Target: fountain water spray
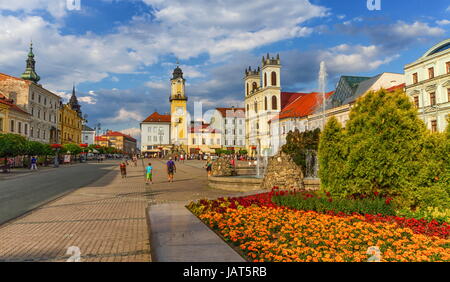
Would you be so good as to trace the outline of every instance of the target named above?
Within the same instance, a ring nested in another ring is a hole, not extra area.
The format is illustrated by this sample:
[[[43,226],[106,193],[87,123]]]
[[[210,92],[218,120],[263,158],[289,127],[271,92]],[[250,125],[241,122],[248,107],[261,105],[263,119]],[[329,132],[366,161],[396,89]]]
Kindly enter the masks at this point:
[[[322,130],[324,129],[325,125],[325,120],[326,100],[325,87],[326,89],[326,78],[327,76],[325,62],[323,61],[322,60],[320,64],[319,77],[318,81],[319,83],[319,90],[322,95],[322,102],[321,100],[322,106]]]

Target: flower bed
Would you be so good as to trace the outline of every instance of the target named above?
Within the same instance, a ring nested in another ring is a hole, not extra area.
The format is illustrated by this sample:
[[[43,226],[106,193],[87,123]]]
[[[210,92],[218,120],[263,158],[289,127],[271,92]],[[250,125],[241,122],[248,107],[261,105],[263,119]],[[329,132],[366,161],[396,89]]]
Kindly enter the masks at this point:
[[[320,261],[325,262],[338,261],[358,262],[367,261],[371,255],[366,253],[369,246],[376,246],[380,249],[382,261],[450,261],[450,240],[437,237],[414,233],[410,228],[400,227],[394,223],[384,222],[367,222],[363,216],[357,215],[342,217],[309,211],[298,211],[276,207],[261,207],[251,206],[246,208],[236,209],[227,208],[223,213],[212,211],[200,214],[199,218],[214,229],[219,231],[226,240],[240,248],[247,257],[254,261],[263,262],[299,262]]]
[[[251,260],[260,261],[367,261],[371,255],[367,253],[368,247],[375,246],[379,248],[382,260],[387,261],[450,261],[450,224],[434,221],[420,220],[389,215],[375,214],[347,213],[324,209],[319,212],[315,211],[301,210],[279,205],[282,201],[277,201],[276,198],[296,196],[293,192],[275,191],[245,197],[227,198],[220,198],[216,200],[202,200],[198,202],[189,204],[188,208],[209,226],[221,234],[223,238],[237,247]],[[302,200],[308,200],[314,197],[308,196]]]

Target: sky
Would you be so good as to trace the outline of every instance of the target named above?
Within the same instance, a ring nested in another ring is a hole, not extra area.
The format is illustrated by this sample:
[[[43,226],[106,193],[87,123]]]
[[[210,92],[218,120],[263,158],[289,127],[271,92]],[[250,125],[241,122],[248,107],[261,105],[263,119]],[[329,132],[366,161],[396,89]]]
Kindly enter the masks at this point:
[[[67,103],[74,83],[83,113],[87,115],[88,125],[93,127],[100,123],[102,129],[119,130],[139,138],[139,123],[154,111],[162,113],[169,112],[170,77],[178,61],[184,73],[189,109],[193,109],[193,102],[202,102],[204,110],[219,107],[244,106],[244,87],[243,78],[245,68],[259,66],[262,55],[280,56],[282,65],[281,76],[282,91],[312,92],[318,89],[317,79],[320,61],[325,61],[328,74],[327,90],[333,90],[341,75],[373,76],[382,72],[403,73],[403,65],[415,61],[434,45],[450,36],[450,4],[448,0],[381,0],[381,10],[368,10],[367,0],[264,0],[252,1],[230,0],[0,0],[0,72],[19,77],[24,70],[30,41],[33,42],[37,72],[44,87],[58,94]]]

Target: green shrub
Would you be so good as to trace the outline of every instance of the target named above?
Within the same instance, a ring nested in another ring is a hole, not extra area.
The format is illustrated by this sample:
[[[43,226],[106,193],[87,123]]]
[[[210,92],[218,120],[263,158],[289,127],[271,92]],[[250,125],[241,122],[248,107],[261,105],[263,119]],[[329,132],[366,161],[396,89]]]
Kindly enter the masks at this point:
[[[396,205],[402,207],[415,207],[430,204],[435,197],[425,197],[423,192],[425,187],[435,187],[434,195],[448,189],[449,163],[449,152],[448,139],[435,135],[428,135],[424,124],[418,116],[417,111],[406,94],[402,92],[389,92],[382,90],[375,92],[369,92],[357,100],[350,113],[350,118],[345,129],[342,129],[335,119],[330,119],[327,124],[321,137],[319,148],[320,175],[323,182],[322,188],[336,195],[343,197],[354,194],[372,195],[375,191],[394,197]]]
[[[316,129],[311,131],[300,132],[297,128],[295,131],[291,131],[287,134],[286,139],[286,144],[282,146],[281,150],[285,153],[291,156],[292,160],[302,169],[304,174],[306,173],[306,156],[308,151],[317,151],[319,142],[320,129]]]
[[[309,210],[321,212],[333,211],[337,213],[342,212],[348,214],[354,213],[367,214],[395,215],[394,207],[389,203],[387,203],[385,198],[379,197],[369,197],[361,199],[338,198],[334,199],[326,197],[320,197],[310,193],[298,193],[300,194],[288,195],[273,196],[272,200],[275,204],[301,210]]]

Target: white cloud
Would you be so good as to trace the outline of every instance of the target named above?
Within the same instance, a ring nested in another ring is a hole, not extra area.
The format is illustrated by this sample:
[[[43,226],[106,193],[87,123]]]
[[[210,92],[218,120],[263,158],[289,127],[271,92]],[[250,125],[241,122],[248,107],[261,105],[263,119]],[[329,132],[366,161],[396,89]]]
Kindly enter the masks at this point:
[[[89,104],[96,104],[97,100],[96,102],[96,99],[90,96],[84,96],[82,97],[78,97],[78,99],[81,103],[82,102]]]
[[[159,82],[153,81],[148,81],[150,82],[146,82],[145,85],[151,88],[158,89],[167,89],[169,85],[168,84],[167,82],[157,81]]]
[[[394,25],[393,28],[392,32],[398,36],[405,37],[414,37],[435,36],[439,36],[444,34],[445,32],[446,31],[438,27],[430,27],[427,23],[419,22],[417,21],[412,24],[409,24],[401,21]]]
[[[123,133],[129,135],[135,138],[139,137],[140,135],[140,128],[128,128],[120,131]]]
[[[97,96],[97,95],[93,90],[89,90],[91,91],[88,91],[88,94],[93,96]]]
[[[110,123],[111,124],[117,122],[137,121],[141,121],[143,118],[143,116],[139,113],[132,111],[128,111],[121,107],[114,117],[102,119],[102,122]]]
[[[443,20],[436,21],[436,24],[441,25],[448,25],[450,24],[450,20],[445,19]]]
[[[7,0],[0,0],[0,10],[4,10],[18,12],[30,13],[36,10],[45,10],[49,12],[52,16],[56,18],[60,18],[66,15],[67,9],[66,0],[13,0],[15,1]]]

